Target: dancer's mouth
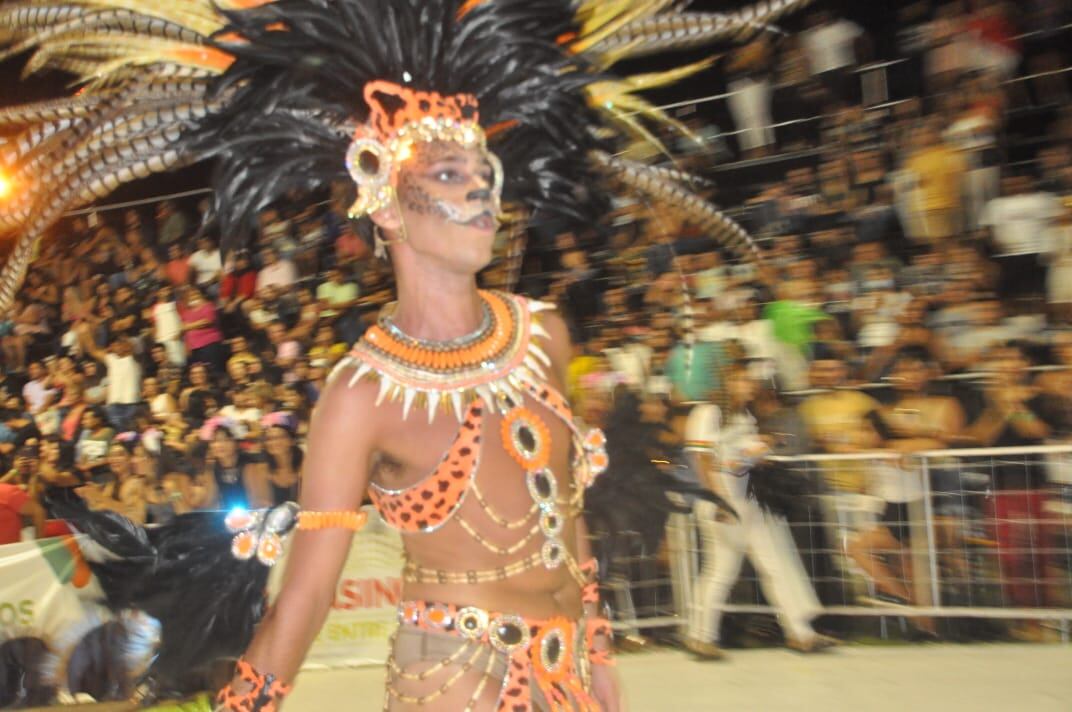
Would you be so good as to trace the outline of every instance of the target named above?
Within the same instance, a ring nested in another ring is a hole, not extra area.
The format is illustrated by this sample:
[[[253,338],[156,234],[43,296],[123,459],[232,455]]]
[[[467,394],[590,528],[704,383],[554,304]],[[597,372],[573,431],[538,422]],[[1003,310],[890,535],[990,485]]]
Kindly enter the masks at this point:
[[[490,211],[485,210],[473,218],[461,224],[484,231],[492,231],[497,228],[498,222],[494,216]]]

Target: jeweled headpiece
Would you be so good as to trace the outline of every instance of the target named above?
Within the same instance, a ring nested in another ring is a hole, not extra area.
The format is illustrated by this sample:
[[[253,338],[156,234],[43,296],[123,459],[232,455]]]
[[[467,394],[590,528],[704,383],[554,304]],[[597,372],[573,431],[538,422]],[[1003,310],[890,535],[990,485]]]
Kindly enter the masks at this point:
[[[346,154],[346,165],[350,175],[358,187],[358,196],[348,212],[351,218],[362,217],[386,207],[392,199],[393,187],[397,169],[412,153],[414,142],[449,141],[468,147],[486,147],[485,133],[479,123],[479,103],[472,94],[442,95],[436,92],[415,90],[382,80],[374,80],[365,86],[363,94],[370,111],[368,120],[356,130]],[[494,196],[501,195],[502,177],[501,161],[489,154],[495,173]]]

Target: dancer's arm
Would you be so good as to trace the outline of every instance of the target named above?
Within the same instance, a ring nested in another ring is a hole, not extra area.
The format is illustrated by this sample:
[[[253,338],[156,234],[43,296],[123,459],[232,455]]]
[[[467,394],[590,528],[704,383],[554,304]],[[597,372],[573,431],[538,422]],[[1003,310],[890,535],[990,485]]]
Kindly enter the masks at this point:
[[[333,602],[337,583],[350,549],[353,532],[345,529],[297,530],[290,543],[283,586],[268,614],[259,627],[244,658],[256,671],[288,684],[295,678],[307,652],[321,628]],[[348,387],[348,374],[343,373],[328,386],[314,411],[304,465],[301,504],[303,511],[318,512],[355,511],[361,507],[368,479],[368,464],[375,436],[375,391],[364,384]],[[238,679],[233,685],[235,693],[244,694],[252,686]]]

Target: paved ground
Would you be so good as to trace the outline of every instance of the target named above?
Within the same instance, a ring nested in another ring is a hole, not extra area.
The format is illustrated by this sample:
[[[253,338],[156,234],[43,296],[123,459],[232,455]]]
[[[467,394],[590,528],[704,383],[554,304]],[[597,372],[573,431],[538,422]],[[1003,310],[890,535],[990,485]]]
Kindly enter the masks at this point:
[[[781,650],[735,650],[727,662],[699,664],[682,652],[666,650],[623,656],[619,667],[626,684],[630,712],[763,711],[960,712],[1072,712],[1072,644],[1036,645],[984,644],[977,645],[845,646],[828,654],[804,656]],[[383,672],[381,668],[305,673],[287,706],[287,712],[343,712],[381,709]]]

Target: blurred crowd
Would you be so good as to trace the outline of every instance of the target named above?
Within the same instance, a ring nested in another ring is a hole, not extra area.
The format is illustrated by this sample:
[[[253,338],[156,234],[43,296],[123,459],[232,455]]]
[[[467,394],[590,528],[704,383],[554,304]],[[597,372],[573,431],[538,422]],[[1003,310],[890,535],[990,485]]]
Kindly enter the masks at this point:
[[[712,180],[706,194],[717,203],[739,205],[732,213],[757,239],[763,260],[742,263],[694,226],[640,204],[622,204],[589,234],[554,234],[530,251],[521,270],[521,290],[560,305],[576,340],[567,389],[580,418],[613,431],[627,421],[651,426],[654,449],[681,447],[689,409],[702,402],[769,415],[779,453],[933,450],[1067,441],[1072,431],[1072,123],[1066,3],[1038,0],[1018,5],[980,0],[907,5],[898,26],[899,43],[891,57],[859,25],[821,9],[809,14],[799,33],[766,33],[722,61],[727,82],[722,131],[697,113],[681,117],[701,141],[673,139],[690,152],[684,166]],[[391,297],[391,274],[347,220],[342,192],[300,197],[263,214],[252,242],[235,251],[207,218],[208,203],[171,202],[69,218],[43,246],[12,309],[0,320],[3,372],[0,422],[0,506],[0,543],[16,541],[27,522],[42,536],[63,525],[48,521],[47,501],[72,496],[151,524],[197,508],[273,505],[296,496],[309,415],[331,369]],[[742,372],[761,385],[755,403],[733,405],[727,379]],[[864,490],[866,477],[830,467],[827,486],[845,492]],[[1040,487],[1029,468],[999,474],[998,488]],[[500,261],[483,278],[498,287],[510,265]],[[890,584],[891,596],[912,598],[902,585]]]
[[[150,215],[138,209],[74,218],[63,224],[42,249],[12,310],[1,323],[4,369],[0,454],[4,464],[0,487],[34,524],[40,534],[54,533],[61,525],[47,520],[46,498],[80,497],[94,507],[116,510],[139,522],[157,523],[193,509],[242,506],[263,507],[296,498],[309,415],[330,370],[390,296],[389,270],[370,258],[365,241],[351,231],[339,202],[327,199],[315,206],[264,212],[252,246],[222,254],[219,237],[206,228],[207,200],[193,208],[165,200]],[[0,543],[19,539],[14,521],[0,533]]]

